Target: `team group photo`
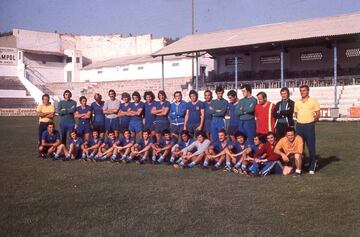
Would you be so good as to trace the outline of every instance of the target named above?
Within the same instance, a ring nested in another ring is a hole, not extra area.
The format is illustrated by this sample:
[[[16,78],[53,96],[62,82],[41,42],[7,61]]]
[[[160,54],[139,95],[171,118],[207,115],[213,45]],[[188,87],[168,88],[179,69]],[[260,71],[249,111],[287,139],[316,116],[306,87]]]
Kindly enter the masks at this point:
[[[150,1],[76,0],[71,1],[13,0],[0,2],[0,236],[208,236],[280,237],[297,236],[321,236],[358,237],[360,232],[360,25],[360,0],[226,0],[154,0]]]

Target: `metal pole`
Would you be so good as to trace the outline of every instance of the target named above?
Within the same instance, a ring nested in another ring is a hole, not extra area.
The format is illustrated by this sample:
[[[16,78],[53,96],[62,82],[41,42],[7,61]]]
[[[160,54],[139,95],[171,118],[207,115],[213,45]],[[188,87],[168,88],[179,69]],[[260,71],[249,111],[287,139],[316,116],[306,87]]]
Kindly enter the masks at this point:
[[[198,78],[199,80],[198,76],[199,66],[198,56],[198,52],[196,52],[196,74],[195,85],[195,89],[197,92],[199,88],[198,87]]]
[[[237,94],[238,91],[238,58],[239,57],[235,56],[235,90]]]
[[[334,108],[337,108],[338,107],[337,94],[337,46],[335,41],[333,44],[334,63]]]
[[[192,36],[195,32],[195,0],[192,0]],[[192,58],[192,77],[191,82],[194,78],[194,55],[193,53],[191,54]]]
[[[284,87],[285,86],[284,73],[284,49],[285,48],[281,47],[280,54],[280,58],[281,74],[281,87]]]
[[[160,82],[161,85],[160,86],[161,90],[164,90],[164,56],[161,56],[162,68],[162,73],[161,84]]]

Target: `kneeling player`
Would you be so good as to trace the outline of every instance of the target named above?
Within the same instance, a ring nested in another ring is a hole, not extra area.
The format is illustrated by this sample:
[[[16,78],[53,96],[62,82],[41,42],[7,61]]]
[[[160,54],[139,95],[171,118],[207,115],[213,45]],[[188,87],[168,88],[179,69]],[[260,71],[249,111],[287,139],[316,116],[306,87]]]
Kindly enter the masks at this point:
[[[134,139],[131,136],[130,130],[126,129],[123,132],[123,137],[119,138],[117,142],[113,145],[114,149],[113,154],[111,158],[111,161],[117,161],[117,157],[120,156],[121,156],[120,162],[126,163],[130,158],[131,148],[132,147],[134,143]]]
[[[171,152],[170,164],[174,164],[175,162],[180,163],[181,161],[180,159],[183,153],[182,152],[182,148],[183,150],[186,146],[187,147],[193,143],[193,140],[187,130],[183,130],[180,134],[180,140],[177,144],[172,147]]]
[[[55,126],[54,123],[50,122],[47,127],[47,131],[46,129],[42,134],[41,144],[39,148],[40,157],[45,158],[48,156],[53,158],[53,160],[55,160],[59,159],[62,154],[66,156],[68,155],[68,153],[66,147],[62,144],[61,144],[59,132],[55,130]]]
[[[251,145],[247,140],[246,135],[243,133],[238,131],[234,134],[235,139],[234,143],[230,146],[227,147],[226,151],[225,151],[227,155],[226,158],[226,165],[225,167],[227,171],[232,171],[235,173],[242,173],[242,168],[246,169],[247,162],[246,160],[247,154],[251,151],[250,147]]]
[[[113,131],[109,131],[107,136],[101,146],[99,147],[97,155],[94,157],[94,161],[103,161],[109,158],[113,153],[114,149],[114,145],[116,142],[116,138]]]
[[[222,128],[218,133],[218,139],[213,142],[213,143],[208,149],[206,153],[206,157],[202,167],[207,168],[209,164],[210,163],[214,163],[214,169],[220,169],[226,158],[226,148],[232,145],[231,141],[227,140],[226,135],[226,131]]]
[[[159,164],[161,163],[167,158],[171,155],[171,149],[174,145],[176,143],[176,139],[172,137],[171,136],[170,130],[166,129],[163,132],[163,138],[158,141],[156,142],[158,143],[153,144],[152,149],[153,151],[152,160],[154,164]],[[156,158],[159,157],[158,159]]]
[[[72,160],[81,158],[82,150],[81,152],[81,147],[83,143],[83,139],[77,135],[77,130],[73,129],[70,133],[70,140],[69,149],[69,153],[66,157],[66,160]]]
[[[186,167],[191,168],[198,164],[199,164],[204,160],[205,154],[210,144],[210,140],[206,139],[206,135],[204,131],[197,131],[196,134],[196,141],[195,141],[190,145],[186,147],[181,150],[182,154],[181,161],[179,164],[174,164],[175,169],[176,168],[184,168]],[[194,149],[196,149],[195,153]]]
[[[82,156],[82,160],[89,160],[87,159],[93,160],[99,149],[103,141],[99,136],[99,132],[96,130],[95,129],[92,133],[92,137],[91,137],[84,142],[82,146],[82,152],[83,150]]]
[[[150,130],[146,130],[142,132],[142,137],[138,143],[131,147],[131,151],[130,158],[127,160],[130,161],[134,159],[138,159],[137,162],[139,164],[145,164],[143,163],[147,160],[150,160],[150,154],[152,146],[154,142],[152,137],[151,136],[151,132]]]
[[[275,135],[272,131],[267,134],[267,143],[262,146],[259,150],[254,153],[254,158],[252,162],[252,164],[249,169],[250,173],[251,174],[257,176],[255,175],[265,176],[273,172],[274,170],[274,173],[281,174],[283,169],[281,162],[280,163],[281,156],[275,153],[274,149],[276,145],[276,140]]]

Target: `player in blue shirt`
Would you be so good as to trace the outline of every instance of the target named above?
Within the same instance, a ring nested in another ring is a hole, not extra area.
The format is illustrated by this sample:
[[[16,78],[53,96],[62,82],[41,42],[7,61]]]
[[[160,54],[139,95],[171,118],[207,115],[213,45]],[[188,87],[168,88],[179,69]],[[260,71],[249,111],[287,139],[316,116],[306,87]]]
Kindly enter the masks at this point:
[[[214,142],[218,140],[218,132],[223,129],[224,129],[225,125],[225,117],[227,110],[228,105],[228,101],[223,98],[224,90],[222,87],[218,86],[215,91],[216,93],[216,99],[212,100],[211,105],[209,108],[209,112],[212,114],[211,133],[211,138]]]
[[[83,143],[83,139],[82,138],[78,136],[77,130],[73,129],[70,133],[70,137],[69,152],[65,159],[68,160],[72,160],[81,158],[82,152],[81,148]]]
[[[205,117],[204,121],[204,125],[203,130],[206,134],[209,139],[211,139],[211,129],[212,115],[210,111],[209,107],[211,107],[211,102],[213,98],[212,96],[212,92],[210,90],[206,90],[204,93],[204,97],[205,101],[203,102],[204,106],[204,117]]]
[[[74,117],[78,119],[76,128],[78,136],[79,136],[85,139],[85,140],[89,138],[91,130],[91,107],[86,104],[87,103],[87,99],[85,96],[81,96],[79,100],[80,102],[80,106],[76,107],[76,110],[74,114]]]
[[[235,114],[235,108],[239,101],[236,91],[232,90],[230,90],[227,94],[229,102],[228,105],[228,111],[230,118],[227,131],[228,131],[228,135],[229,135],[232,142],[233,142],[236,140],[235,135],[239,128],[240,119],[238,115]]]
[[[162,134],[164,130],[169,130],[170,126],[168,118],[168,116],[170,109],[171,105],[170,104],[166,99],[167,97],[165,92],[161,90],[161,91],[158,92],[158,98],[160,100],[156,103],[156,107],[152,109],[152,114],[156,115],[156,118],[153,124],[154,124],[154,129],[156,133],[156,142],[160,141],[161,137]]]
[[[114,145],[117,141],[114,132],[110,130],[108,133],[107,137],[104,140],[104,141],[99,148],[98,151],[97,155],[94,158],[95,161],[102,161],[107,160],[113,153],[114,149]]]
[[[132,98],[134,102],[130,103],[130,110],[127,112],[130,117],[129,129],[131,133],[131,137],[135,139],[136,141],[137,133],[141,139],[142,135],[143,125],[142,119],[143,121],[144,107],[145,107],[144,103],[140,101],[141,98],[139,92],[135,91],[132,95]]]
[[[184,125],[186,109],[187,103],[183,100],[182,99],[182,94],[179,90],[174,93],[174,97],[175,101],[171,104],[169,115],[170,123],[170,130],[173,136],[177,138],[183,129]]]
[[[131,136],[131,134],[129,130],[124,130],[123,133],[123,137],[119,138],[115,143],[113,147],[114,147],[113,156],[112,154],[111,161],[115,162],[116,160],[117,162],[117,157],[120,156],[122,156],[121,157],[120,161],[124,163],[128,162],[127,161],[130,157],[128,159],[128,155],[129,157],[131,152],[131,147],[132,147],[134,143],[134,139]]]
[[[135,144],[131,148],[131,152],[130,157],[128,160],[130,161],[134,159],[137,159],[137,163],[140,164],[145,164],[143,163],[147,160],[150,160],[150,154],[152,146],[154,142],[152,136],[151,138],[151,134],[150,130],[144,130],[142,133],[142,138]]]
[[[152,134],[152,136],[155,136],[155,130],[153,124],[156,118],[156,115],[151,112],[154,107],[156,107],[155,96],[153,92],[151,91],[145,91],[143,97],[145,101],[144,106],[144,130],[150,130]]]
[[[199,101],[198,98],[198,93],[194,90],[189,91],[190,102],[187,103],[185,119],[184,130],[188,130],[193,137],[196,131],[200,131],[203,129],[204,121],[204,106],[203,102]]]
[[[92,133],[92,135],[89,139],[85,140],[82,146],[82,151],[83,151],[81,159],[88,161],[89,160],[93,160],[93,159],[97,153],[103,141],[101,137],[99,136],[99,132],[96,130],[95,129]]]
[[[96,100],[92,103],[91,103],[92,121],[92,130],[97,131],[99,135],[100,139],[104,137],[105,129],[105,116],[103,112],[104,101],[102,101],[102,97],[101,94],[97,93],[94,96],[94,100]]]
[[[233,173],[238,173],[242,171],[240,169],[243,163],[245,162],[247,155],[251,149],[251,143],[247,142],[247,139],[245,134],[241,132],[237,131],[235,134],[235,139],[237,139],[233,142],[232,146],[227,149],[226,166],[226,170],[231,171],[235,172]],[[233,168],[231,167],[234,166]]]
[[[213,169],[220,169],[222,165],[226,158],[226,148],[232,145],[231,141],[227,140],[226,136],[226,132],[225,129],[221,129],[218,133],[218,139],[212,142],[212,145],[207,149],[205,160],[203,164],[203,168],[207,168],[208,167],[210,163],[214,163]]]
[[[49,122],[49,123],[46,130],[42,133],[41,143],[39,147],[39,149],[40,157],[45,158],[47,158],[47,156],[51,157],[55,160],[59,159],[61,154],[67,155],[68,153],[66,148],[64,144],[61,143],[60,136],[59,132],[55,130],[55,126],[53,122]]]
[[[119,129],[120,133],[123,133],[124,131],[129,129],[130,117],[128,112],[130,111],[130,100],[131,102],[130,94],[126,92],[125,92],[121,94],[122,101],[120,105],[118,113],[119,119]]]
[[[166,129],[164,130],[163,131],[163,138],[158,141],[159,142],[154,143],[152,147],[153,153],[152,160],[153,164],[159,164],[161,163],[167,158],[171,155],[171,149],[174,145],[176,143],[176,139],[175,138],[171,136],[171,134],[170,130]]]
[[[169,162],[170,164],[174,164],[175,162],[180,163],[181,161],[180,159],[182,155],[182,151],[180,151],[186,147],[187,147],[193,143],[193,140],[187,130],[183,130],[180,134],[180,139],[177,144],[174,145],[171,150],[171,157]]]

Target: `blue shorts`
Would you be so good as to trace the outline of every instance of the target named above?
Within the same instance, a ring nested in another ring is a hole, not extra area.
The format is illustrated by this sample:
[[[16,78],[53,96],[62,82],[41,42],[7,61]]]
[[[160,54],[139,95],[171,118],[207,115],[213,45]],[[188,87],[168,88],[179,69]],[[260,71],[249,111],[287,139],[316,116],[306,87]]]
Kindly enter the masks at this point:
[[[168,120],[158,120],[153,122],[154,131],[158,133],[162,133],[165,129],[169,129],[170,125]]]
[[[89,134],[91,131],[91,125],[89,123],[85,124],[80,124],[82,123],[78,124],[76,130],[77,130],[77,134],[80,136],[83,136],[85,134]]]
[[[97,131],[99,133],[104,133],[105,131],[105,122],[93,122],[92,126],[92,130],[95,131]]]
[[[210,133],[211,131],[211,124],[212,120],[205,120],[204,122],[204,126],[203,131]]]
[[[173,124],[171,124],[170,127],[171,134],[172,133],[179,135],[183,130],[184,125],[182,124],[177,125]]]
[[[122,134],[125,130],[129,129],[130,120],[129,119],[125,119],[119,118],[118,129]]]
[[[227,130],[227,134],[231,136],[235,136],[236,132],[238,132],[239,126],[237,125],[229,125]]]
[[[138,133],[142,131],[143,129],[143,125],[141,121],[130,121],[128,129],[131,131],[129,132],[133,132]]]
[[[145,119],[144,131],[147,130],[151,131],[151,132],[155,130],[153,124],[153,122],[146,122],[146,121]]]
[[[196,132],[196,130],[199,126],[201,124],[195,123],[187,123],[186,127],[189,132],[192,136],[194,136]]]
[[[119,118],[112,118],[114,119],[105,118],[105,127],[106,131],[116,131],[114,130],[118,131],[119,127],[118,129],[119,123]]]

